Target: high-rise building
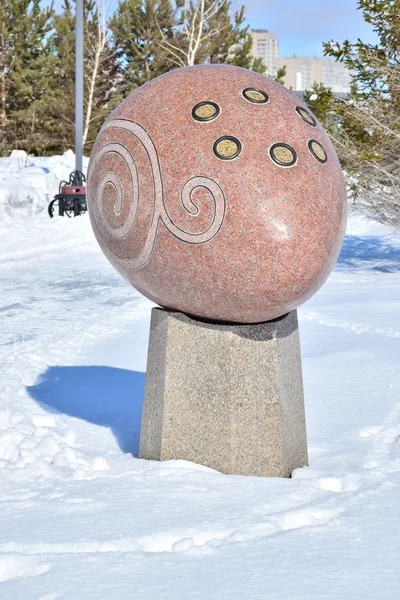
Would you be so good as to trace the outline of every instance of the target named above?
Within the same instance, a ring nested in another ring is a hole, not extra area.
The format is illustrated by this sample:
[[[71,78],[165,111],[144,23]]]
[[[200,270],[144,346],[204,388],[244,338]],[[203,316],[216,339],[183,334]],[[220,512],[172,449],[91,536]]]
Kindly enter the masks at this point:
[[[253,42],[252,51],[252,55],[256,58],[262,58],[266,67],[266,75],[273,77],[276,74],[279,57],[279,42],[276,34],[272,33],[264,29],[252,29],[251,34]]]
[[[285,65],[286,69],[286,74],[284,78],[284,83],[285,87],[298,91],[310,90],[315,82],[329,88],[336,93],[347,93],[350,91],[351,77],[351,73],[344,65],[329,58],[306,57],[293,55],[293,56],[280,58],[277,65],[281,66]]]

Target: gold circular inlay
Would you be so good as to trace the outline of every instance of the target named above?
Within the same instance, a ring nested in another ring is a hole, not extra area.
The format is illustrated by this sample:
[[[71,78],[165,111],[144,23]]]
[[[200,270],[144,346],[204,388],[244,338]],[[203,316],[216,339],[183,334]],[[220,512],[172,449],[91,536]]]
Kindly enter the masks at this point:
[[[314,152],[321,160],[325,160],[326,158],[326,154],[324,150],[321,145],[316,142],[313,142],[312,144],[312,148]]]
[[[301,107],[297,107],[297,109],[296,109],[298,113],[303,119],[305,121],[309,124],[313,126],[315,126],[316,123],[314,119],[311,115],[311,114],[306,111],[305,109]]]
[[[280,165],[285,167],[294,165],[296,163],[297,157],[295,150],[287,144],[283,143],[275,143],[270,149],[270,155],[273,161]]]
[[[262,101],[265,100],[265,99],[262,93],[256,90],[248,90],[250,91],[246,92],[246,96],[251,99],[258,101]]]
[[[242,147],[240,140],[232,136],[223,136],[215,141],[213,147],[214,154],[221,160],[231,160],[237,157],[241,153]]]
[[[195,115],[202,119],[207,120],[212,118],[217,112],[217,110],[215,106],[211,104],[203,104],[195,109]]]
[[[279,147],[275,148],[273,153],[275,157],[279,162],[284,163],[291,163],[294,157],[293,153],[288,148],[281,146],[277,146]]]
[[[216,145],[216,150],[219,155],[227,158],[232,157],[238,152],[239,148],[238,143],[234,140],[229,138],[221,141]]]
[[[247,88],[242,91],[243,96],[249,101],[255,103],[267,103],[268,101],[268,95],[263,91],[252,88]]]
[[[192,118],[200,122],[206,122],[211,121],[215,119],[219,116],[220,112],[220,107],[215,102],[209,101],[204,101],[195,105],[192,110]]]
[[[321,144],[318,141],[314,140],[310,140],[308,143],[308,147],[310,151],[317,160],[322,163],[326,163],[327,161],[327,154],[325,150]]]

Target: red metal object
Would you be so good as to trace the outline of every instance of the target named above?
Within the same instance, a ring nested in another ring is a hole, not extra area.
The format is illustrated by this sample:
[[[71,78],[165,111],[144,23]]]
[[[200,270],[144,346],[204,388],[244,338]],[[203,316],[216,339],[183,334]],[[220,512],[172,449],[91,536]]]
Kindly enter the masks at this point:
[[[86,195],[86,187],[84,186],[77,186],[65,185],[61,187],[60,194],[63,195],[71,195],[75,194]]]
[[[79,171],[75,171],[70,174],[69,181],[61,181],[59,188],[59,192],[50,203],[48,207],[48,213],[51,218],[54,216],[55,206],[58,206],[58,215],[62,216],[75,217],[83,214],[87,211],[86,194],[86,186],[84,185],[86,181],[84,174]]]

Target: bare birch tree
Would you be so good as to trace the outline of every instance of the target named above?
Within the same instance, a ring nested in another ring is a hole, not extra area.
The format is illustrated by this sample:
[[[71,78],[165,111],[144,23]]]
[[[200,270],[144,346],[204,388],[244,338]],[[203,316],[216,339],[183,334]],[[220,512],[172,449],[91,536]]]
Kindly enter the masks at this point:
[[[85,84],[87,88],[85,106],[84,126],[83,135],[83,144],[84,146],[88,138],[90,127],[93,121],[97,116],[94,112],[94,108],[96,100],[95,95],[96,87],[102,75],[103,67],[105,62],[109,62],[112,54],[110,49],[107,44],[107,36],[109,32],[108,19],[109,14],[115,3],[111,0],[94,0],[94,5],[90,15],[89,21],[85,26],[89,30],[85,36]]]
[[[191,66],[201,61],[199,55],[204,49],[205,43],[212,37],[218,35],[221,31],[221,27],[219,23],[215,18],[218,12],[222,10],[227,4],[227,0],[184,0],[184,5],[179,11],[179,16],[177,22],[179,29],[180,35],[176,36],[174,41],[167,39],[160,27],[161,40],[159,43],[170,56],[171,61],[178,67]],[[229,25],[222,25],[222,29],[227,29]]]
[[[400,115],[396,107],[391,105],[389,99],[384,103],[372,100],[368,103],[360,99],[356,102],[343,100],[337,111],[341,116],[338,130],[329,132],[347,176],[349,199],[353,206],[372,218],[400,229]]]
[[[87,36],[86,45],[86,51],[88,55],[87,68],[87,77],[88,95],[84,120],[83,141],[84,146],[88,135],[92,112],[95,86],[101,63],[101,57],[105,47],[107,30],[106,27],[105,4],[105,0],[96,0],[95,5],[95,28],[96,32],[94,36]]]
[[[85,84],[83,144],[89,149],[105,116],[110,112],[115,104],[112,97],[112,92],[118,67],[116,53],[110,46],[110,31],[109,27],[110,17],[115,9],[115,0],[87,0],[87,17],[85,25],[84,48],[84,80]]]

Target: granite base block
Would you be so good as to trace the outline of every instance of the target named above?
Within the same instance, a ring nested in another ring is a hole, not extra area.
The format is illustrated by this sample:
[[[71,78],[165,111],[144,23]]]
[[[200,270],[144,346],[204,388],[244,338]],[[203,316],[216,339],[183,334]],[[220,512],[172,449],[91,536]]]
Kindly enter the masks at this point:
[[[254,325],[238,325],[202,322],[177,312],[154,308],[152,314],[139,457],[156,460],[183,459],[208,466],[224,473],[246,475],[289,477],[294,469],[308,464],[303,389],[297,311],[293,311],[276,320]]]

